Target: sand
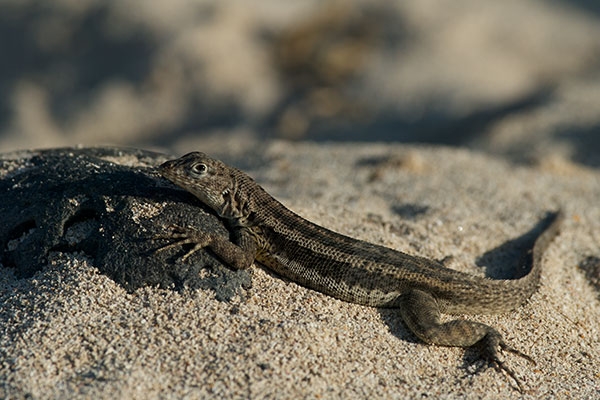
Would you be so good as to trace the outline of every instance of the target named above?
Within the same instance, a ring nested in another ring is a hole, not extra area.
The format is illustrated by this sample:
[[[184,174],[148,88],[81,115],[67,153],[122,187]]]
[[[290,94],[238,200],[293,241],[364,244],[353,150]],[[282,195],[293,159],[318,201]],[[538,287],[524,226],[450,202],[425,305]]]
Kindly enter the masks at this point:
[[[32,278],[17,280],[10,269],[0,267],[0,398],[76,399],[236,398],[600,398],[599,347],[600,297],[577,266],[587,257],[600,255],[600,173],[555,157],[533,166],[517,166],[491,156],[451,148],[369,144],[325,144],[270,142],[263,146],[260,160],[248,156],[235,160],[285,205],[314,222],[350,236],[439,260],[449,257],[451,267],[479,275],[508,276],[515,267],[502,261],[515,259],[511,245],[489,258],[481,256],[530,230],[549,210],[564,209],[568,216],[563,231],[546,252],[541,288],[525,306],[504,315],[467,317],[496,327],[511,345],[530,354],[537,362],[536,367],[510,354],[504,359],[523,381],[525,393],[518,393],[507,377],[490,368],[478,372],[473,351],[424,345],[411,335],[395,310],[380,310],[342,302],[281,278],[260,267],[253,268],[253,287],[229,302],[217,301],[212,291],[192,290],[177,291],[147,287],[130,294],[94,267],[94,261],[83,254],[54,253],[46,267]]]

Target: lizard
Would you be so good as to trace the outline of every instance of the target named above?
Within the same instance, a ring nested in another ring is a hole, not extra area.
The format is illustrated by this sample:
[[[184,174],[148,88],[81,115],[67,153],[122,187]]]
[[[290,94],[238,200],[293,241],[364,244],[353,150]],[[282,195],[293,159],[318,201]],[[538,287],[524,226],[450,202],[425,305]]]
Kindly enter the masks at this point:
[[[564,215],[562,211],[554,212],[551,223],[537,238],[530,252],[532,269],[520,279],[499,280],[481,277],[447,268],[442,263],[342,235],[313,223],[294,213],[270,195],[247,174],[201,152],[191,152],[177,159],[166,161],[158,167],[160,175],[192,194],[224,220],[230,232],[229,239],[191,227],[170,226],[168,234],[156,236],[157,239],[170,239],[170,243],[158,248],[157,252],[184,245],[192,246],[180,259],[184,262],[196,251],[207,248],[233,269],[245,269],[257,261],[276,273],[306,287],[345,301],[373,307],[396,308],[409,331],[425,343],[477,349],[480,358],[499,372],[503,371],[514,380],[519,391],[523,391],[521,381],[499,356],[504,351],[513,353],[535,364],[532,358],[507,344],[500,333],[489,325],[464,319],[454,319],[447,322],[441,322],[441,314],[491,314],[509,312],[526,302],[539,287],[543,254],[559,231]]]

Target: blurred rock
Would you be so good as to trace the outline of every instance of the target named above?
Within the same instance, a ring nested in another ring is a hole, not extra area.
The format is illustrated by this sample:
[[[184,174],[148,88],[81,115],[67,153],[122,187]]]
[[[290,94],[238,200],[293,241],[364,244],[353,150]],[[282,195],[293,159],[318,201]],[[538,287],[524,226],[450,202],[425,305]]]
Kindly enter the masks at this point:
[[[298,2],[259,1],[248,7],[245,3],[180,0],[167,4],[141,1],[10,1],[0,3],[0,81],[0,150],[32,147],[106,143],[178,149],[195,142],[201,147],[205,137],[240,132],[259,143],[267,137],[318,140],[422,142],[469,147],[504,156],[515,162],[533,162],[551,152],[585,166],[598,167],[599,90],[600,14],[592,2],[541,2],[534,0],[503,2],[464,0],[443,3],[427,0],[418,2],[352,1],[341,0]]]

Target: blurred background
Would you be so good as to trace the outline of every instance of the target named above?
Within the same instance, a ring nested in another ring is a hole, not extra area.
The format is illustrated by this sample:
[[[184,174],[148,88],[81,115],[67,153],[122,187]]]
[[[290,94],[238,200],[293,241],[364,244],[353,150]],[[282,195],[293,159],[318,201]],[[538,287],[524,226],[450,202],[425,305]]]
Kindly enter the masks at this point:
[[[175,0],[167,1],[119,0],[0,0],[0,151],[72,145],[115,144],[181,153],[196,149],[220,154],[249,152],[271,138],[298,141],[374,141],[435,144],[466,147],[526,164],[552,163],[583,168],[600,168],[600,2],[593,0],[561,0],[344,1],[225,1]]]

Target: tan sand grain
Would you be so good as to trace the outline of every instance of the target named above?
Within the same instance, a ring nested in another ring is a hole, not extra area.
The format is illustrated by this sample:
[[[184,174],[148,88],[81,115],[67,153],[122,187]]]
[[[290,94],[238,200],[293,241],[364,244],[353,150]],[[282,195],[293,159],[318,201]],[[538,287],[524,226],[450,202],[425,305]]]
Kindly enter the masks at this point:
[[[0,269],[0,398],[146,398],[494,398],[600,398],[599,349],[600,298],[576,267],[586,256],[600,254],[600,172],[557,174],[543,168],[516,167],[488,156],[454,149],[392,145],[319,145],[275,142],[266,147],[266,157],[274,161],[249,172],[282,202],[310,220],[340,232],[414,254],[440,259],[452,255],[452,267],[477,274],[509,274],[514,265],[494,266],[495,270],[474,266],[478,256],[530,230],[546,211],[563,207],[569,216],[563,231],[546,254],[541,288],[526,305],[507,315],[468,317],[495,326],[513,346],[526,352],[538,361],[536,367],[508,354],[505,359],[523,381],[528,393],[519,395],[506,377],[490,368],[474,375],[473,352],[421,344],[405,327],[395,310],[380,310],[344,303],[282,279],[259,267],[253,270],[253,286],[245,296],[228,303],[216,301],[212,292],[199,290],[179,292],[147,288],[129,294],[95,269],[92,261],[81,254],[55,254],[45,269],[29,279],[17,280],[8,269]],[[404,158],[414,161],[393,163],[371,177],[380,160]],[[418,159],[419,169],[410,168]]]

